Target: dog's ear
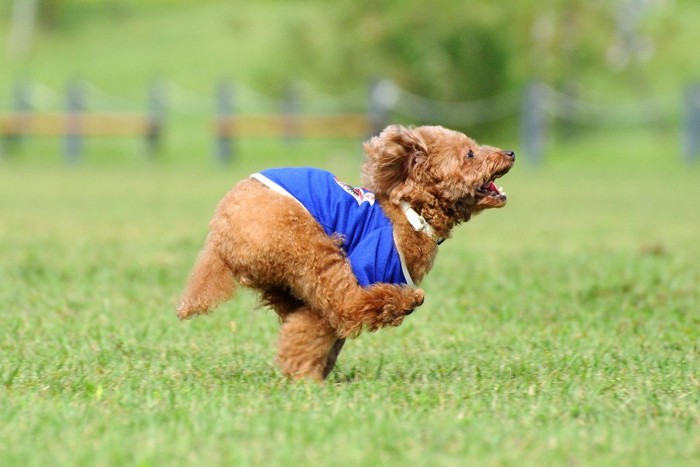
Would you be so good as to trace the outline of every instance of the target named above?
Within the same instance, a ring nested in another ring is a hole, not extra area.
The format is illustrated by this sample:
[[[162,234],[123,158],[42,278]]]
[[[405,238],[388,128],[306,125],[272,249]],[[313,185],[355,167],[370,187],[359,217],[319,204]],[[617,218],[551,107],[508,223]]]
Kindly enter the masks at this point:
[[[370,139],[364,146],[367,158],[363,167],[363,182],[367,188],[381,194],[388,194],[398,187],[403,185],[410,177],[414,170],[426,160],[428,152],[426,143],[418,132],[413,128],[409,128],[399,125],[390,125],[377,136]]]

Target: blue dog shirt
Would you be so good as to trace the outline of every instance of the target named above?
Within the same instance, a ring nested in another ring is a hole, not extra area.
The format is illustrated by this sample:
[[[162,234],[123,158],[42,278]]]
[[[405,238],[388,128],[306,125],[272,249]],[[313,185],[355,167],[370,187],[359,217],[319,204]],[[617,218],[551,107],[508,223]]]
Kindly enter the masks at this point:
[[[250,176],[277,192],[294,198],[318,221],[328,235],[339,234],[343,237],[343,248],[350,262],[353,271],[360,285],[367,286],[378,282],[414,285],[394,240],[392,225],[379,205],[375,203],[374,193],[354,187],[340,181],[331,173],[323,170],[311,168],[280,168],[265,170]]]

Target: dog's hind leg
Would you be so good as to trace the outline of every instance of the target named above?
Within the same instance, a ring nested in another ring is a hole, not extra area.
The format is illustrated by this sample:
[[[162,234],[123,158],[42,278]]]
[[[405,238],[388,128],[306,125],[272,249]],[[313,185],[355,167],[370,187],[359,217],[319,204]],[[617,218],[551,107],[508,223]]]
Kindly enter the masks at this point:
[[[288,291],[283,289],[271,289],[263,292],[261,298],[261,302],[275,310],[279,316],[282,324],[278,345],[279,351],[277,359],[278,365],[286,375],[294,378],[311,377],[319,380],[327,377],[334,367],[345,340],[337,336],[328,322],[320,313],[313,312],[309,306],[290,295]],[[312,338],[307,338],[310,331]],[[328,355],[324,358],[324,352]],[[321,364],[325,362],[321,370]]]
[[[340,348],[336,349],[338,339],[335,331],[330,325],[325,318],[307,306],[302,306],[297,310],[284,316],[278,343],[278,350],[277,363],[283,373],[293,379],[309,378],[323,381],[333,367]],[[332,357],[332,361],[329,368],[329,362]]]
[[[231,270],[218,253],[211,241],[207,240],[204,248],[200,253],[186,285],[184,292],[177,308],[177,315],[182,320],[190,318],[195,315],[208,313],[221,303],[230,299],[235,294],[236,284]]]

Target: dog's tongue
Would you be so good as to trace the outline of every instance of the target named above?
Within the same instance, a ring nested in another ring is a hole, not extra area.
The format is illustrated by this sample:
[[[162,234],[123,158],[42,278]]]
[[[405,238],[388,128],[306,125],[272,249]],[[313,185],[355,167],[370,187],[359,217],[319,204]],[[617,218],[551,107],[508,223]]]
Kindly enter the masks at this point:
[[[486,185],[486,189],[493,192],[500,193],[499,189],[498,188],[494,183],[495,182],[490,182],[488,183],[490,184]]]

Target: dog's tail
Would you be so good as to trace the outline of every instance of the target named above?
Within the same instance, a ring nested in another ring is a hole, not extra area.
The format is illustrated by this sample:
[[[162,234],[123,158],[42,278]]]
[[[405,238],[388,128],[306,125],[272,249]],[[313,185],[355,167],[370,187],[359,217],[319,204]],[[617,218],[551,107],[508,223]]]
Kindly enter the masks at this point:
[[[215,247],[209,241],[200,253],[187,282],[184,292],[177,308],[177,315],[181,320],[188,319],[196,315],[209,313],[220,304],[232,298],[236,290],[236,284],[231,270],[214,248]]]

